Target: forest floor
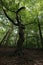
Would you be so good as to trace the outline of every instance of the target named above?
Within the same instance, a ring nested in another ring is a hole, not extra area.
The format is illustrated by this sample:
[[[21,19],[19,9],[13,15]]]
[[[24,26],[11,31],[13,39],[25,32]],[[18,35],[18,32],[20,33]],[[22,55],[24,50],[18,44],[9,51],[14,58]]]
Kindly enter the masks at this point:
[[[39,49],[26,49],[22,50],[24,51],[24,55],[22,56],[15,56],[11,55],[15,53],[14,52],[15,48],[0,48],[0,65],[43,65],[43,50]]]

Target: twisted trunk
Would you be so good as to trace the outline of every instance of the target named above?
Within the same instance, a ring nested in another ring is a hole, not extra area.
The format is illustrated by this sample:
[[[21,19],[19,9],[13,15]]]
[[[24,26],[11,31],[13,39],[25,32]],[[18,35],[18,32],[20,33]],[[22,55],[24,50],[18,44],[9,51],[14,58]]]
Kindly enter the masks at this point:
[[[25,26],[20,24],[19,28],[18,26],[19,32],[19,38],[17,42],[17,47],[19,51],[22,51],[23,44],[25,39],[24,36],[24,32]]]

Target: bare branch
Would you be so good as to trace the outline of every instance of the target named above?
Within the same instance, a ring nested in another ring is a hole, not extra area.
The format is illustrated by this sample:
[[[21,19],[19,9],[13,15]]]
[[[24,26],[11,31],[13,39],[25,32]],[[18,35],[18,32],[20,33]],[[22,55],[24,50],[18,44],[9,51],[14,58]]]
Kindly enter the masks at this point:
[[[16,12],[16,19],[18,23],[20,23],[19,14],[18,13],[23,9],[25,9],[25,7],[23,7],[19,8]]]
[[[15,25],[18,26],[18,23],[15,23],[7,14],[4,8],[3,9],[4,13],[7,18]]]
[[[2,0],[1,1],[2,7],[5,15],[13,24],[17,26],[20,25],[21,22],[20,21],[19,14],[18,13],[23,9],[25,9],[25,7],[23,7],[19,8],[16,12],[11,10],[5,6],[4,5]],[[6,10],[8,10],[12,12],[16,13],[16,17],[17,23],[16,23],[7,15]],[[4,7],[4,8],[3,9],[3,7]]]
[[[16,12],[17,13],[21,11],[23,9],[25,9],[25,7],[23,7],[19,8]]]

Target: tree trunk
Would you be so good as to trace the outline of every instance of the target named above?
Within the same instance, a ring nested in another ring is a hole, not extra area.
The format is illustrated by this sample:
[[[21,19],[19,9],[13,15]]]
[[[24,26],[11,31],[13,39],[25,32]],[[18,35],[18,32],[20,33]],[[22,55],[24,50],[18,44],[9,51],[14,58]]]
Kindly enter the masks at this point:
[[[4,43],[9,31],[10,30],[8,30],[0,43],[0,47],[2,44],[3,43]]]
[[[17,50],[16,51],[19,55],[22,54],[23,44],[25,39],[24,36],[24,32],[25,26],[22,24],[20,24],[18,28],[19,40],[18,38],[17,45]]]
[[[43,40],[41,39],[43,39],[42,35],[41,28],[39,20],[38,19],[38,23],[39,33],[42,46],[43,49]]]
[[[6,47],[8,44],[8,40],[10,36],[10,35],[12,32],[13,28],[10,28],[5,35],[0,43],[0,46],[5,44]]]

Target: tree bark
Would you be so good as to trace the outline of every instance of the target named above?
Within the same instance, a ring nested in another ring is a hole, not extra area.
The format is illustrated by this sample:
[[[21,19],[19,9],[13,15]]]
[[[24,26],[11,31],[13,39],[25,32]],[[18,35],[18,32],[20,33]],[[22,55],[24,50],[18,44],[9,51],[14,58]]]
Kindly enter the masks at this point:
[[[38,23],[39,33],[42,46],[43,49],[43,39],[41,29],[40,23],[38,18]]]
[[[18,26],[19,31],[18,35],[19,33],[19,40],[18,38],[17,45],[18,51],[22,51],[23,44],[25,39],[24,36],[24,32],[25,26],[20,24],[19,28]]]

